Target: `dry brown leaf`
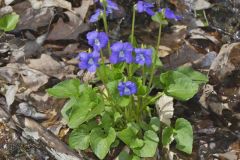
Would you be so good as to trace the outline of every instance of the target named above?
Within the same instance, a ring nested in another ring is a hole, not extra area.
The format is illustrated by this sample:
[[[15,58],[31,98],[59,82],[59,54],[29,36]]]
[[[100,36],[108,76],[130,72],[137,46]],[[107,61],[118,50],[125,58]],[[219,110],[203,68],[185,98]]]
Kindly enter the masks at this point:
[[[49,8],[43,8],[38,10],[34,10],[31,6],[31,4],[27,1],[23,1],[25,2],[17,3],[17,4],[13,6],[13,10],[18,14],[20,15],[20,19],[18,25],[17,24],[17,29],[21,30],[24,29],[31,29],[36,31],[39,27],[47,26],[50,22],[51,18],[53,17],[54,13],[53,9]]]
[[[168,47],[161,45],[160,45],[158,49],[158,56],[162,58],[162,57],[166,57],[167,56],[171,53],[172,53],[172,49]]]
[[[239,151],[230,151],[232,152],[222,153],[214,154],[214,156],[221,158],[219,159],[232,160],[239,160],[240,157],[239,156],[240,152],[239,154]]]
[[[211,7],[211,3],[207,2],[209,1],[203,0],[188,0],[186,1],[190,1],[190,3],[188,2],[190,7],[194,10],[202,10],[207,9]]]
[[[70,10],[72,9],[72,7],[71,3],[65,0],[28,0],[31,4],[34,9],[40,9],[46,7],[58,7]]]
[[[23,80],[26,86],[27,87],[32,91],[36,91],[42,86],[48,82],[49,77],[41,72],[30,68],[27,66],[22,66],[20,70],[20,73]]]
[[[11,6],[6,6],[1,8],[0,9],[0,17],[6,14],[13,12],[13,10]]]
[[[11,3],[15,0],[4,0],[5,4],[6,5],[12,4]]]
[[[89,9],[89,6],[94,4],[93,0],[82,0],[81,6],[77,8],[74,9],[75,12],[80,15],[82,20],[85,19],[87,13]]]
[[[164,34],[162,38],[161,39],[161,45],[164,46],[165,46],[172,49],[172,51],[176,51],[184,42],[185,36],[186,38],[187,30],[187,26],[185,25],[175,25],[171,27],[171,31],[173,32]]]
[[[44,54],[43,53],[39,59],[30,59],[28,65],[29,67],[42,72],[49,76],[52,76],[61,79],[64,75],[64,69],[65,65],[62,63],[60,63],[53,59],[50,55]]]
[[[213,62],[210,68],[210,70],[211,76],[215,79],[213,80],[221,81],[233,71],[235,70],[239,70],[240,68],[240,43],[238,42],[239,43],[235,43],[223,45],[220,51],[220,52]]]
[[[216,44],[216,45],[220,43],[218,39],[211,35],[207,33],[203,30],[200,28],[196,28],[198,29],[192,29],[190,32],[191,36],[189,37],[192,39],[207,39],[211,41],[215,44]]]
[[[170,97],[164,94],[164,95],[160,97],[157,101],[155,105],[159,115],[160,121],[168,125],[172,124],[171,123],[171,120],[170,120],[173,116],[174,111],[173,104],[173,97]]]
[[[30,117],[36,120],[43,120],[48,118],[46,114],[38,112],[37,112],[35,108],[27,103],[23,102],[19,104],[16,113],[19,114],[29,117]]]
[[[54,26],[53,30],[49,33],[48,40],[52,40],[69,39],[77,39],[78,35],[83,32],[87,31],[89,29],[89,25],[84,23],[83,24],[83,20],[71,12],[65,12],[65,14],[67,14],[69,18],[69,22],[66,22],[66,23],[60,18],[56,24]]]
[[[204,55],[199,53],[192,45],[187,42],[186,44],[182,45],[178,51],[174,54],[170,54],[169,56],[162,58],[163,63],[165,64],[164,67],[167,68],[175,68],[182,65],[191,65],[191,63],[200,59],[203,57],[204,57]]]
[[[8,110],[10,110],[10,106],[11,106],[15,99],[15,96],[18,90],[19,82],[18,82],[14,85],[7,86],[7,90],[5,96],[8,107]]]
[[[195,10],[202,10],[207,9],[211,7],[211,3],[207,2],[209,1],[203,0],[176,0],[178,1],[174,0],[170,0],[170,2],[174,4],[177,8],[183,11],[184,10],[190,9]]]
[[[48,82],[49,77],[41,72],[30,68],[27,65],[18,63],[9,63],[7,66],[0,68],[0,79],[2,76],[2,78],[11,83],[13,83],[18,80],[19,80],[20,82],[19,77],[22,77],[23,83],[24,81],[24,86],[28,88],[32,91],[36,91],[42,86]]]
[[[68,10],[72,10],[72,6],[71,3],[65,0],[44,0],[42,4],[42,7],[58,7],[63,8]]]

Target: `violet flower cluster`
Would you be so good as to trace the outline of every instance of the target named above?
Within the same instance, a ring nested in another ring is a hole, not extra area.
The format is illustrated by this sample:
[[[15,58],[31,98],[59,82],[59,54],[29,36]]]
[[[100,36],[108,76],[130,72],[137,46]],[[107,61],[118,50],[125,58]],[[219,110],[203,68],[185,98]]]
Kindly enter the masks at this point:
[[[90,53],[84,52],[79,53],[79,55],[78,57],[80,61],[78,65],[80,69],[88,70],[90,72],[95,72],[97,68],[98,67],[99,67],[100,50],[106,47],[108,43],[109,39],[106,33],[104,32],[93,31],[88,33],[87,32],[87,36],[88,44],[93,47],[93,52]]]
[[[115,42],[111,47],[111,51],[112,53],[109,59],[110,63],[115,64],[123,62],[130,64],[131,63],[135,63],[144,66],[144,65],[149,66],[152,64],[152,49],[142,48],[134,48],[131,43],[127,42],[122,42],[118,41],[120,42]],[[88,44],[93,47],[93,51],[91,53],[83,52],[79,53],[78,57],[80,61],[78,65],[80,69],[86,70],[90,72],[95,72],[99,66],[100,53],[99,52],[107,46],[109,39],[106,33],[104,32],[92,31],[88,33],[87,32],[87,36]],[[135,83],[133,82],[127,81],[129,82],[120,82],[118,86],[118,88],[120,96],[128,96],[136,93],[137,92],[137,88]],[[133,56],[133,52],[135,52],[135,57]]]
[[[153,11],[154,7],[154,4],[152,3],[146,2],[142,0],[141,0],[137,2],[136,8],[139,13],[141,13],[145,12],[149,15],[151,16],[155,15],[155,12]],[[159,7],[158,12],[160,12],[164,11],[164,14],[167,19],[171,19],[180,20],[181,18],[181,16],[175,15],[175,14],[170,8],[166,8],[164,9],[160,8]]]
[[[128,42],[116,42],[111,46],[112,54],[109,59],[112,64],[116,64],[118,63],[125,62],[129,64],[133,62],[142,66],[147,65],[145,66],[150,66],[152,63],[152,49],[137,48],[133,48],[133,46]],[[136,56],[134,58],[133,55],[133,50],[136,54]]]
[[[152,49],[146,48],[134,48],[131,43],[118,41],[111,45],[111,53],[109,60],[111,64],[115,64],[124,62],[128,64],[135,63],[141,66],[147,65],[147,67],[151,66],[152,62]],[[78,57],[80,61],[78,65],[80,69],[86,70],[90,72],[95,72],[99,66],[100,53],[108,44],[109,39],[107,34],[104,32],[94,31],[87,33],[87,37],[88,43],[93,49],[93,51],[88,53],[86,52],[81,52]],[[137,87],[135,83],[130,81],[125,82],[119,82],[118,88],[120,96],[128,96],[137,93]],[[148,15],[152,16],[155,14],[154,10],[154,4],[141,0],[136,3],[136,10],[140,13],[146,12]],[[106,7],[106,15],[108,15],[114,11],[119,9],[116,3],[111,0],[105,0],[107,4],[103,4],[100,0],[100,4],[102,7]],[[179,20],[181,17],[174,14],[174,12],[168,8],[163,9],[159,8],[158,12],[164,12],[165,17],[168,19],[172,19]],[[103,8],[98,8],[90,18],[90,22],[94,22],[98,21],[100,17],[103,12]],[[95,2],[99,2],[99,0],[95,0]]]
[[[113,10],[119,10],[118,5],[114,2],[111,0],[106,0],[107,5],[106,8],[106,16],[107,16],[113,12]],[[89,21],[92,22],[90,23],[97,22],[99,20],[100,16],[103,12],[105,10],[101,9],[96,9],[98,10],[95,10],[94,14],[91,16]],[[100,3],[100,4],[103,8],[103,3],[101,2]],[[97,2],[98,2],[98,0],[94,1]]]
[[[123,62],[129,63],[127,64],[133,63],[140,64],[138,65],[145,66],[143,65],[150,66],[152,63],[152,49],[138,48],[133,48],[132,44],[128,42],[122,42],[118,41],[120,42],[115,42],[111,47],[111,51],[112,53],[109,59],[110,63],[115,64]],[[90,72],[95,72],[97,67],[99,66],[98,61],[100,57],[100,51],[107,46],[109,39],[106,33],[104,32],[93,31],[88,33],[87,32],[87,36],[88,44],[93,47],[93,52],[91,53],[81,52],[78,57],[80,58],[80,62],[79,65],[80,69],[86,69]],[[134,57],[132,52],[136,52],[136,56]],[[90,55],[85,55],[88,54]]]

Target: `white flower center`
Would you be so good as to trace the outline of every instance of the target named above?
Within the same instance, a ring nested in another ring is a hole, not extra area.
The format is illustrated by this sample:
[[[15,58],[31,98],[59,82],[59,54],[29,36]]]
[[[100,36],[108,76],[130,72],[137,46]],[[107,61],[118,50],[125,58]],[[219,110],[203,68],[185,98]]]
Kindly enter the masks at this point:
[[[127,87],[125,87],[124,90],[124,94],[130,94],[131,92],[131,90]]]
[[[100,41],[97,39],[94,40],[95,45],[99,46],[100,45]]]
[[[93,65],[94,63],[94,61],[91,57],[88,61],[89,66],[90,65]]]
[[[143,61],[145,61],[145,58],[143,54],[138,55],[140,56],[140,60]]]
[[[119,53],[119,57],[122,58],[124,58],[125,55],[123,50],[122,49]]]

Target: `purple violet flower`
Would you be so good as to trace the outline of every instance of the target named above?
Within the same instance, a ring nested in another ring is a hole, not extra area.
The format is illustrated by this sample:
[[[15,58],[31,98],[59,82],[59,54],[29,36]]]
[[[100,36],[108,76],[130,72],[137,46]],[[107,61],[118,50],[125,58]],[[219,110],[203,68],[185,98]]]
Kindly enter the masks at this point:
[[[92,32],[88,32],[87,34],[88,44],[92,46],[94,49],[94,50],[98,51],[106,47],[108,43],[108,39],[109,41],[107,34],[105,32],[101,32],[93,31]]]
[[[110,0],[106,0],[107,4],[106,12],[106,16],[107,16],[113,12],[113,10],[119,10],[118,5],[114,2]],[[93,13],[95,14],[91,15],[90,20],[91,23],[97,22],[99,20],[101,13],[101,12],[105,11],[102,9],[98,9]],[[98,2],[98,0],[97,0],[94,2]],[[100,3],[102,7],[102,5],[104,4]]]
[[[153,16],[155,14],[153,10],[151,9],[155,6],[151,3],[150,3],[142,1],[138,1],[137,4],[137,11],[140,13],[146,12],[148,15]]]
[[[112,10],[110,11],[115,10],[119,10],[117,3],[116,3],[111,0],[106,0],[107,4],[107,10]]]
[[[99,19],[102,12],[104,12],[103,9],[99,9],[95,10],[95,11],[93,15],[92,14],[89,21],[92,23],[97,22]],[[108,16],[111,12],[112,14],[112,10],[111,10],[107,8],[106,12],[106,16]]]
[[[126,96],[128,96],[136,93],[137,92],[137,88],[136,84],[130,81],[126,81],[128,82],[120,82],[118,85],[118,89],[120,96],[128,95]]]
[[[131,63],[133,60],[132,54],[133,50],[133,46],[128,42],[122,43],[124,42],[118,42],[114,43],[111,47],[111,49],[112,53],[109,59],[112,64],[114,64],[122,62]]]
[[[80,69],[86,69],[90,72],[95,72],[97,68],[98,66],[99,68],[99,63],[98,63],[100,55],[99,52],[95,51],[91,52],[93,53],[82,52],[78,54],[80,55],[78,56],[80,60],[79,64],[78,65]]]
[[[142,65],[142,66],[146,64],[146,66],[150,66],[152,63],[152,51],[153,53],[152,49],[136,48],[135,49],[136,57],[135,61],[137,64]]]
[[[166,8],[164,9],[165,13],[164,13],[166,18],[168,19],[172,19],[179,20],[181,19],[181,16],[175,15],[175,14],[170,8]],[[163,8],[162,10],[161,8],[157,11],[162,12]]]
[[[92,14],[89,21],[92,22],[90,23],[97,22],[98,21],[102,10],[101,9],[97,9],[97,11],[96,9],[93,15]]]

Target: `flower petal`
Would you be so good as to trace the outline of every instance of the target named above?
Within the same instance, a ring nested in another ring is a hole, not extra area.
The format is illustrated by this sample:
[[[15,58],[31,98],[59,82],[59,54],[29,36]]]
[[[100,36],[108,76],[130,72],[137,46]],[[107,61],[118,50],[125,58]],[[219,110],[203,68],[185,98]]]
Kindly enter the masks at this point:
[[[109,38],[108,37],[106,33],[104,32],[99,32],[98,38],[100,42],[100,45],[101,49],[106,47],[108,43]]]
[[[132,63],[133,59],[132,53],[130,52],[126,52],[125,55],[125,61],[128,63]]]
[[[78,54],[80,55],[78,56],[80,61],[84,61],[88,59],[88,53],[86,52],[82,52]]]
[[[114,42],[116,43],[112,44],[111,48],[112,52],[120,52],[121,51],[123,47],[123,43],[121,42]]]
[[[98,36],[98,32],[96,31],[91,31],[93,32],[88,32],[87,34],[88,44],[92,46],[94,46],[95,40]]]
[[[169,19],[176,19],[176,17],[174,13],[170,8],[166,8],[165,11],[165,17]]]
[[[116,52],[112,52],[112,53],[109,59],[110,63],[114,64],[118,63],[118,53]]]
[[[115,10],[119,10],[118,5],[114,2],[110,0],[107,0],[107,8],[110,8]]]
[[[97,66],[95,65],[91,65],[87,70],[90,72],[95,72],[97,68]]]
[[[92,23],[97,22],[99,19],[101,13],[101,9],[97,9],[92,16],[91,16],[89,21]]]

